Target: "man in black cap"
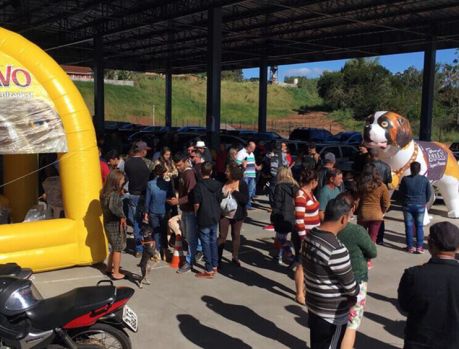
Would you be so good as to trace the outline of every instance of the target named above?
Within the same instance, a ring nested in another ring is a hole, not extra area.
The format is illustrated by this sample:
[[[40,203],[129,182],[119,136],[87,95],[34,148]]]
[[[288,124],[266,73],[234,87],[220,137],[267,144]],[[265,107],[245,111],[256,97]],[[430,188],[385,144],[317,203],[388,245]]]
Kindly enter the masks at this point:
[[[133,227],[135,246],[134,254],[136,258],[140,258],[142,254],[143,248],[142,244],[141,225],[143,216],[144,202],[146,189],[151,173],[154,169],[153,162],[145,158],[148,151],[152,149],[143,141],[139,141],[133,144],[132,153],[125,163],[125,171],[128,181],[128,217]]]
[[[459,348],[459,262],[454,258],[459,247],[459,227],[448,222],[440,222],[431,226],[428,240],[429,248],[432,257],[427,264],[406,269],[401,279],[398,291],[398,299],[401,310],[407,313],[407,321],[405,331],[405,349],[455,349]]]

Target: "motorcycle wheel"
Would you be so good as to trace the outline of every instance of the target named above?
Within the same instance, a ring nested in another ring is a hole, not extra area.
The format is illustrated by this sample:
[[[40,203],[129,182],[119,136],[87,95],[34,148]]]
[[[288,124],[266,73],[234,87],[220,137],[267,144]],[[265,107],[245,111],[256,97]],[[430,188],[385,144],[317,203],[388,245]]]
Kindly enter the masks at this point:
[[[78,348],[85,348],[116,349],[131,349],[132,347],[129,337],[122,331],[112,326],[103,323],[99,323],[90,327],[73,331],[70,335],[73,341],[77,344]]]

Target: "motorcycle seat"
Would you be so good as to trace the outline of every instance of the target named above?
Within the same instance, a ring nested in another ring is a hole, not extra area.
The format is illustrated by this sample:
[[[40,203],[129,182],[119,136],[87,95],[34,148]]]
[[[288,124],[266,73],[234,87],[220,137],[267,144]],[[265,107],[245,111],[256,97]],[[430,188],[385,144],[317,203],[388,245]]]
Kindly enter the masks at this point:
[[[44,299],[31,309],[27,311],[27,315],[31,322],[33,327],[42,330],[49,330],[62,327],[69,322],[83,316],[95,317],[98,314],[93,314],[92,312],[114,302],[116,297],[116,287],[112,286],[94,286],[90,287],[82,287],[74,289],[68,292],[48,299]]]
[[[7,275],[7,276],[11,275],[15,276],[14,275],[19,273],[21,269],[21,267],[15,263],[8,263],[4,264],[0,264],[0,275]]]
[[[0,264],[0,275],[3,276],[11,276],[16,277],[22,279],[26,279],[30,277],[32,273],[32,270],[28,268],[23,268],[18,265],[19,264],[13,263],[8,263],[4,264]]]

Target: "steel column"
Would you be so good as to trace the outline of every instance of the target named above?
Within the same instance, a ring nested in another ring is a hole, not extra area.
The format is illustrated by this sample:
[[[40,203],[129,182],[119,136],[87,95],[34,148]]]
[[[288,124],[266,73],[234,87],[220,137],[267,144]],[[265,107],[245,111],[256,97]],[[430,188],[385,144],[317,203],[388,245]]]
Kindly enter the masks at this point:
[[[436,48],[435,41],[432,41],[428,48],[424,51],[424,62],[423,77],[422,96],[421,115],[420,126],[419,139],[425,141],[431,141],[432,127],[432,118],[435,76],[436,56]]]
[[[165,76],[165,126],[167,127],[171,127],[172,125],[172,74],[168,71]]]
[[[208,21],[207,66],[207,94],[206,117],[206,123],[208,139],[211,149],[217,149],[219,142],[221,95],[221,67],[222,45],[222,12],[221,7],[217,7],[208,10]]]
[[[104,135],[104,123],[105,119],[104,110],[104,65],[103,38],[100,34],[94,37],[95,54],[94,67],[94,112],[93,121],[96,131],[97,135]]]
[[[258,118],[258,132],[266,132],[267,122],[267,78],[268,68],[266,62],[263,60],[260,65],[259,76],[259,95]]]

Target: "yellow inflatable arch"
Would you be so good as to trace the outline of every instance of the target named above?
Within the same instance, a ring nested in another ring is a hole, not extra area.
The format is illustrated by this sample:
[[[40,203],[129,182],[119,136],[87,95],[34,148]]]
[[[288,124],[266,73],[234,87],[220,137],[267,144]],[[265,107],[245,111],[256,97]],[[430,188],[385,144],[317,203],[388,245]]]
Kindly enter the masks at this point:
[[[16,33],[0,28],[0,53],[28,71],[33,78],[41,85],[48,95],[61,119],[67,140],[68,152],[58,154],[60,175],[62,188],[65,218],[25,223],[18,223],[0,226],[0,263],[16,262],[25,267],[29,267],[36,271],[42,271],[78,265],[86,265],[103,261],[107,253],[107,245],[103,230],[99,197],[101,186],[101,177],[95,133],[89,112],[78,90],[58,64],[41,49]],[[38,183],[36,174],[30,174],[37,166],[37,155],[31,154],[13,155],[4,156],[3,183],[13,182],[5,186],[4,192],[11,204],[13,211],[20,212],[22,216],[35,200]]]

